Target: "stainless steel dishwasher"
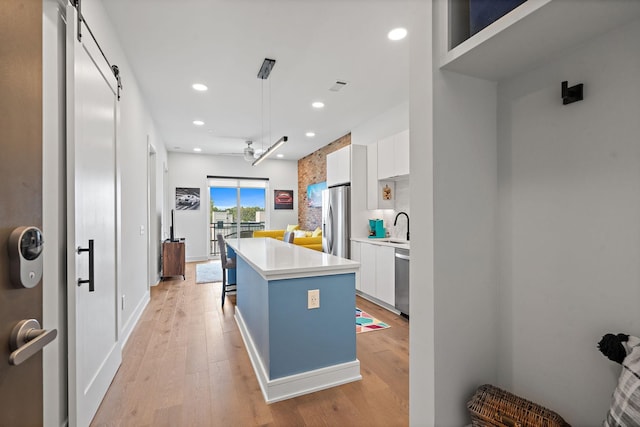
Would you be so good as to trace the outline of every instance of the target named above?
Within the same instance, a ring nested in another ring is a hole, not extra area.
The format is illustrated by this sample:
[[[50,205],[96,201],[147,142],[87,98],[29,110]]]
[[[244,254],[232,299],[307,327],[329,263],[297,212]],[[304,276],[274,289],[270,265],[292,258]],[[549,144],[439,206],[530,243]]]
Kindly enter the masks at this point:
[[[410,249],[395,248],[395,306],[405,317],[409,318],[409,287]]]

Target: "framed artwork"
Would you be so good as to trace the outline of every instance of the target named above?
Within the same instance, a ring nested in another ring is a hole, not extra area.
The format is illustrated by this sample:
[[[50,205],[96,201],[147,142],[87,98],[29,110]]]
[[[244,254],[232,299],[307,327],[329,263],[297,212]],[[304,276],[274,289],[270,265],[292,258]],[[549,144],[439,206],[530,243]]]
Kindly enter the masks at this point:
[[[176,187],[175,205],[177,210],[199,210],[200,206],[200,188]]]
[[[307,186],[307,198],[309,207],[316,207],[321,208],[322,204],[322,190],[328,189],[327,188],[326,182],[327,181],[313,184]]]
[[[274,209],[286,209],[293,210],[293,197],[294,193],[293,190],[274,190]]]

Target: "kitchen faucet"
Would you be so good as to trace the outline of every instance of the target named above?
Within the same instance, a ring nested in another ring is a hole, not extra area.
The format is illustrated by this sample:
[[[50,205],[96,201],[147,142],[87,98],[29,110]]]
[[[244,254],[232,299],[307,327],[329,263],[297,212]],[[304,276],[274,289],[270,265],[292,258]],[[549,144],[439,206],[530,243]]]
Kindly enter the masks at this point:
[[[400,212],[395,216],[394,223],[393,225],[396,226],[398,218],[401,215],[405,215],[407,219],[407,231],[406,238],[408,242],[410,240],[409,225],[409,217],[407,213],[403,211],[401,212]]]

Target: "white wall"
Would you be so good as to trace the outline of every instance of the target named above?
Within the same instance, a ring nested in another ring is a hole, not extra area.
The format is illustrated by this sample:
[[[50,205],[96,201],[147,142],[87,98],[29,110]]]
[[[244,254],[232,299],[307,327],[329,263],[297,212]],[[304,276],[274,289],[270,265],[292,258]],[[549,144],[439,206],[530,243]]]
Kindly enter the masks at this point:
[[[200,209],[191,211],[183,210],[175,212],[176,220],[176,237],[184,237],[187,261],[207,260],[210,252],[209,217],[209,199],[207,183],[207,176],[265,178],[269,178],[269,191],[267,195],[267,203],[270,218],[266,228],[277,229],[285,228],[289,224],[298,224],[297,205],[298,196],[294,193],[294,210],[273,210],[273,190],[297,190],[298,175],[296,161],[273,160],[268,159],[256,166],[252,166],[241,157],[219,156],[170,152],[168,157],[169,179],[168,194],[169,210],[175,207],[175,187],[195,187],[200,188],[201,203]],[[165,222],[164,231],[168,237],[170,220]]]
[[[434,247],[433,152],[434,148],[433,131],[433,52],[431,24],[433,13],[433,3],[418,0],[410,2],[412,22],[409,29],[410,33],[410,160],[411,182],[420,184],[410,186],[410,197],[414,218],[418,212],[420,227],[414,226],[412,232],[411,256],[413,260],[410,270],[411,323],[421,327],[409,327],[410,350],[409,354],[410,368],[409,390],[410,402],[409,406],[410,426],[435,426],[435,387],[434,376],[435,372],[434,347]]]
[[[573,425],[586,426],[602,425],[620,369],[596,351],[596,343],[607,332],[640,335],[640,286],[640,143],[640,50],[640,20],[582,46],[545,66],[499,84],[500,275],[500,306],[509,309],[501,311],[500,379],[516,392],[555,409]],[[570,85],[584,82],[584,100],[564,107],[560,98],[560,83],[567,79]]]
[[[467,425],[469,420],[465,404],[477,386],[486,382],[495,383],[497,378],[496,348],[498,344],[498,324],[496,247],[497,181],[497,137],[496,133],[497,107],[496,84],[490,82],[440,70],[439,63],[446,37],[446,2],[428,2],[422,5],[417,2],[414,6],[411,46],[411,188],[411,208],[420,224],[412,229],[412,258],[420,262],[412,262],[410,294],[413,305],[421,308],[412,312],[412,321],[425,327],[410,329],[410,360],[412,373],[410,381],[410,420],[412,425],[445,427]]]
[[[85,0],[82,4],[82,12],[110,62],[119,66],[124,87],[119,105],[120,115],[117,138],[118,162],[118,182],[120,198],[120,218],[118,296],[126,295],[126,307],[119,312],[118,320],[120,345],[124,345],[139,316],[149,299],[147,261],[147,239],[146,232],[149,228],[147,213],[147,169],[139,165],[147,165],[147,139],[155,146],[160,163],[166,162],[166,152],[138,86],[136,79],[121,48],[120,42],[105,13],[99,0]],[[65,103],[64,35],[66,30],[63,18],[66,2],[44,0],[43,24],[44,114],[45,119],[44,156],[44,223],[47,230],[47,256],[46,277],[53,277],[55,288],[45,284],[47,290],[44,296],[43,316],[48,327],[57,327],[61,333],[60,339],[45,352],[44,372],[45,380],[45,424],[53,426],[62,425],[67,418],[66,391],[66,293],[64,284],[66,271],[65,256],[66,252],[64,199],[66,180],[64,166],[65,128]],[[162,168],[158,168],[158,182],[162,183]],[[140,235],[141,224],[146,231]]]
[[[391,108],[387,111],[375,117],[373,117],[353,128],[351,132],[351,143],[358,145],[368,145],[376,142],[380,139],[403,131],[409,128],[409,104],[408,101]]]
[[[498,342],[498,307],[495,301],[497,287],[496,256],[497,167],[496,142],[496,89],[494,83],[438,70],[434,72],[434,98],[438,100],[434,110],[434,238],[435,386],[436,426],[464,426],[468,421],[465,404],[478,385],[496,380],[496,349]]]

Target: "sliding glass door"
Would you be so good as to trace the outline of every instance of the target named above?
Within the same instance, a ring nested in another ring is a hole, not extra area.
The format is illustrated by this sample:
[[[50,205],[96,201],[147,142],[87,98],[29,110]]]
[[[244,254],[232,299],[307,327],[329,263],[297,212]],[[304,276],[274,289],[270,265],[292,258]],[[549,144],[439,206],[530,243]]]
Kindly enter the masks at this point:
[[[218,256],[217,234],[222,234],[224,238],[251,237],[254,230],[260,230],[265,229],[265,225],[268,221],[266,205],[267,201],[266,196],[268,188],[268,180],[260,179],[247,179],[209,178],[210,209],[210,255]]]

